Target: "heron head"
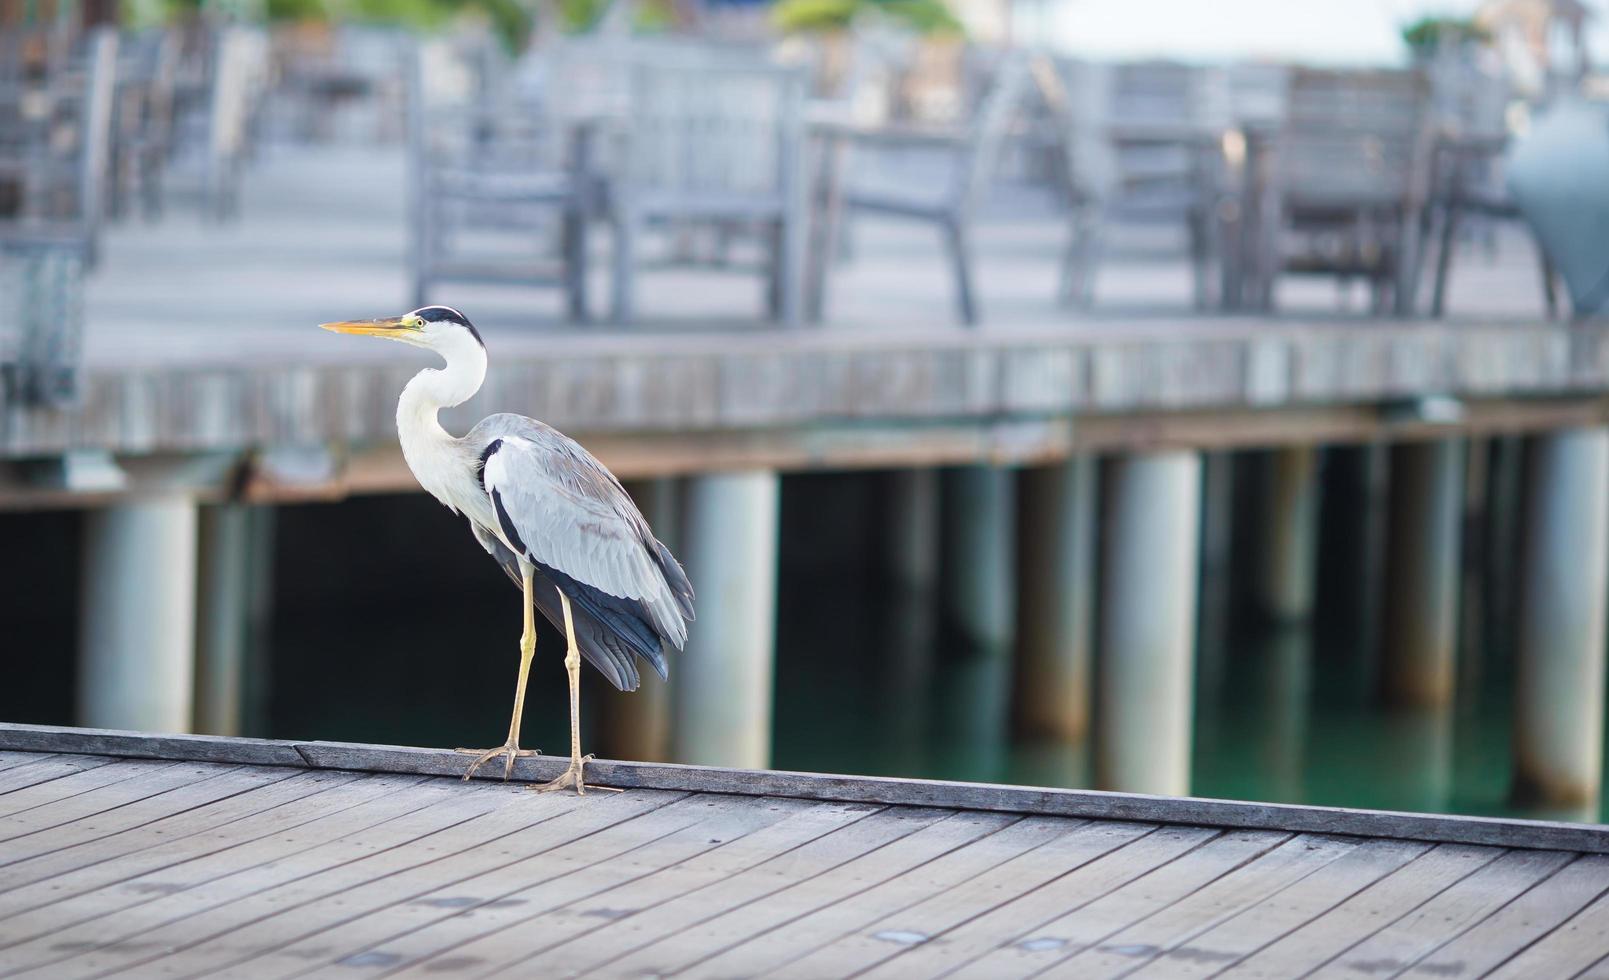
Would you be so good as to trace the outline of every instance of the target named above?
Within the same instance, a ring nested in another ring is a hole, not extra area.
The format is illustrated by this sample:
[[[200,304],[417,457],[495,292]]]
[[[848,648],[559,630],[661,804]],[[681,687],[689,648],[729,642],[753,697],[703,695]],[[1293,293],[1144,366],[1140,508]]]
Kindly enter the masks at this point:
[[[379,319],[338,321],[320,324],[322,328],[333,332],[382,337],[445,353],[471,339],[477,345],[483,348],[484,344],[472,323],[459,311],[443,306],[427,306],[399,316]]]

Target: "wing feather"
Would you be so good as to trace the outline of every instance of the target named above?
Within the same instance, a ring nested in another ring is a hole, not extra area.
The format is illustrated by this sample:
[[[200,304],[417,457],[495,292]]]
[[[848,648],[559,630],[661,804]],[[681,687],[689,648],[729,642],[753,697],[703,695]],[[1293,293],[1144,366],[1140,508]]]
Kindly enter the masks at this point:
[[[547,426],[515,416],[494,416],[481,424],[502,443],[488,451],[483,462],[482,481],[493,502],[508,543],[533,561],[610,597],[639,602],[649,623],[663,640],[679,649],[685,644],[693,593],[680,566],[656,538],[619,482],[580,445]]]

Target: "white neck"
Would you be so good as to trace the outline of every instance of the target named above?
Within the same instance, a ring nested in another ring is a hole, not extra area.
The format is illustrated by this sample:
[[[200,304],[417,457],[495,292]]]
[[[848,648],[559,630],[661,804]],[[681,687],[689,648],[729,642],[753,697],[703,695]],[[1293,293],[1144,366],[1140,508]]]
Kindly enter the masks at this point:
[[[397,406],[397,426],[403,453],[410,467],[427,490],[440,497],[439,479],[446,474],[435,472],[452,461],[451,444],[457,441],[438,422],[439,409],[460,405],[474,395],[482,385],[488,364],[484,348],[466,331],[455,331],[455,335],[432,347],[446,362],[442,369],[426,369],[418,373],[404,388]]]

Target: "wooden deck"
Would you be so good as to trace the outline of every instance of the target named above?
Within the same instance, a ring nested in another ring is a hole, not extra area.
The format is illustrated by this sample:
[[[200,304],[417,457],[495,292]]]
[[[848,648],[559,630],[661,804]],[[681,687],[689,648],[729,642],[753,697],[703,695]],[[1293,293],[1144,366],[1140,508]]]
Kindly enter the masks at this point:
[[[858,237],[855,261],[836,272],[826,324],[790,332],[757,321],[759,280],[681,269],[645,275],[639,304],[652,318],[626,326],[563,322],[556,290],[462,287],[435,297],[466,309],[482,327],[494,359],[485,390],[446,419],[457,429],[494,410],[532,414],[577,437],[626,478],[747,467],[794,469],[1048,461],[1075,452],[1405,439],[1602,424],[1609,416],[1609,320],[1571,325],[1542,319],[1531,246],[1521,240],[1494,258],[1462,258],[1453,287],[1455,319],[1387,322],[1337,310],[1333,283],[1295,281],[1283,286],[1278,317],[1199,316],[1191,309],[1184,261],[1119,255],[1103,267],[1094,311],[1069,311],[1052,300],[1063,227],[1044,220],[985,226],[979,244],[982,327],[957,326],[938,242],[927,229],[869,223]],[[89,281],[83,403],[66,411],[0,405],[0,506],[59,505],[54,470],[24,468],[84,450],[167,465],[158,475],[131,467],[131,481],[271,501],[415,489],[394,442],[396,391],[428,358],[404,347],[320,333],[317,321],[403,311],[407,297],[401,155],[386,148],[273,154],[249,175],[242,222],[209,227],[180,212],[153,226],[132,222],[108,231],[104,261]],[[1426,416],[1416,401],[1427,396],[1457,400]]]
[[[1114,976],[1609,977],[1609,827],[1455,818],[977,785],[598,762],[593,778],[626,792],[539,796],[509,784],[452,780],[464,758],[443,751],[320,743],[273,742],[0,726],[0,975],[11,977],[571,976]],[[521,779],[557,772],[557,759],[521,760]]]

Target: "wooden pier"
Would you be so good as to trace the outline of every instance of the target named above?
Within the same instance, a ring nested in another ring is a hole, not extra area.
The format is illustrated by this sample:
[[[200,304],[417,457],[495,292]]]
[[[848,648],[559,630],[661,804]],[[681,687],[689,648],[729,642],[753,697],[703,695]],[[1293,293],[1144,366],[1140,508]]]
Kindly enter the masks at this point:
[[[1609,977],[1609,828],[998,786],[605,762],[588,769],[595,780],[622,793],[532,795],[519,785],[453,779],[465,760],[447,751],[334,743],[242,740],[0,725],[0,973],[8,977],[191,976],[849,976]],[[561,759],[521,759],[520,780],[557,773]]]

